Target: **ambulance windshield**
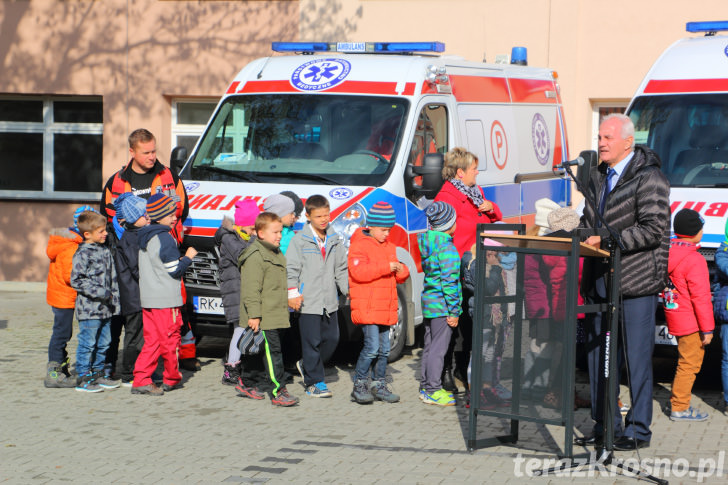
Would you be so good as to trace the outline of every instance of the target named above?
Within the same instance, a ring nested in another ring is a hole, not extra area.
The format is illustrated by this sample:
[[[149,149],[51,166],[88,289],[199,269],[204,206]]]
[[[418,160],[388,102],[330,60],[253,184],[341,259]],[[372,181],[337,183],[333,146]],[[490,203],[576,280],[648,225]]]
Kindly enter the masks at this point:
[[[220,107],[203,137],[191,162],[185,169],[183,177],[194,180],[267,182],[271,183],[349,185],[380,185],[386,180],[400,145],[409,102],[399,98],[335,95],[295,94],[229,96]]]
[[[681,95],[645,96],[636,98],[628,114],[635,124],[635,142],[649,146],[659,155],[662,162],[662,169],[668,178],[672,187],[728,187],[728,94],[686,94]]]

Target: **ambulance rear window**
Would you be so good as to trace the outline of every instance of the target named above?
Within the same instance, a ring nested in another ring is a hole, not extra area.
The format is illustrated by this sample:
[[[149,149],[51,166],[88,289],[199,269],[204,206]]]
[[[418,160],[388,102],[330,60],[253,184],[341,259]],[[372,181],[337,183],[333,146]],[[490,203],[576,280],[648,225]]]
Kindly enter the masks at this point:
[[[409,104],[406,99],[387,97],[303,94],[266,94],[262,95],[243,95],[228,98],[215,114],[184,177],[196,180],[239,181],[302,184],[319,183],[333,185],[379,185],[385,181],[400,147]]]
[[[728,93],[716,93],[714,94],[685,94],[679,95],[645,96],[636,98],[628,114],[635,124],[635,142],[645,144],[657,152],[662,162],[662,169],[673,187],[728,187]]]

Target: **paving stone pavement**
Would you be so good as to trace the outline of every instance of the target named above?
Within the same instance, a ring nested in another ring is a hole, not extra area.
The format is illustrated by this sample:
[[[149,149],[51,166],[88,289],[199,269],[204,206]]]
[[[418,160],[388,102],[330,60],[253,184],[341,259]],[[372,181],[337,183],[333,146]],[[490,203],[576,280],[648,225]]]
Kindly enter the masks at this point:
[[[566,476],[530,477],[525,472],[549,466],[546,460],[555,460],[563,445],[563,428],[521,423],[519,443],[467,452],[465,439],[468,423],[467,410],[461,406],[446,408],[424,405],[418,400],[416,375],[419,364],[419,349],[390,366],[396,392],[402,395],[402,403],[361,406],[349,401],[352,366],[343,364],[327,369],[327,382],[335,397],[328,400],[305,397],[298,375],[288,389],[302,400],[298,407],[283,409],[274,407],[267,401],[252,401],[238,397],[231,387],[221,385],[221,359],[226,343],[223,339],[203,339],[199,349],[204,368],[198,373],[184,372],[184,387],[159,397],[137,396],[122,388],[95,394],[78,393],[72,389],[45,389],[42,383],[53,316],[42,291],[11,291],[0,289],[0,483],[56,483],[301,483],[526,483],[634,483],[636,479],[615,473],[613,466]],[[726,418],[713,408],[720,399],[718,390],[698,392],[693,403],[711,412],[709,421],[687,425],[670,421],[660,409],[669,396],[669,384],[656,384],[652,447],[641,450],[640,459],[651,465],[655,459],[663,460],[663,467],[655,473],[673,483],[728,483]],[[501,419],[480,417],[482,437],[505,435],[508,423]],[[578,433],[590,431],[589,410],[578,410],[574,416]],[[616,453],[614,458],[639,460],[637,453]],[[68,350],[74,359],[77,327]],[[587,390],[582,375],[579,390],[583,396]],[[575,447],[576,454],[588,451]]]

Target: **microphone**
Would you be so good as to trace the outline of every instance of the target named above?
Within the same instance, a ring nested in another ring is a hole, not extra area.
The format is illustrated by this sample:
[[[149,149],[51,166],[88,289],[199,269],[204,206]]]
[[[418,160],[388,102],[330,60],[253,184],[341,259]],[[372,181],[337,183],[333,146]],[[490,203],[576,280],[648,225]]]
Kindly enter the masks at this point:
[[[575,159],[570,161],[565,161],[560,164],[560,167],[573,166],[583,166],[585,162],[585,159],[581,156],[580,156]]]

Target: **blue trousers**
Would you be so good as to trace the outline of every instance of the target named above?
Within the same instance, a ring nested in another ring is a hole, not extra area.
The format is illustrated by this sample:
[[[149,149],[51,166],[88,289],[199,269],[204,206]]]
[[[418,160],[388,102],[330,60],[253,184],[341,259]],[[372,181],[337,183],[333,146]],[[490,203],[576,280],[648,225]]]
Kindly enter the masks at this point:
[[[91,320],[79,320],[79,325],[78,342],[76,360],[76,372],[81,376],[92,371],[97,372],[102,371],[104,367],[106,353],[111,340],[110,323],[110,319],[93,319]]]
[[[390,343],[389,336],[390,326],[384,325],[368,324],[360,325],[364,335],[364,342],[355,367],[356,380],[365,380],[368,376],[373,362],[374,364],[371,374],[373,380],[385,380],[388,357],[390,352]]]
[[[655,313],[658,302],[656,296],[644,296],[633,298],[625,298],[618,312],[620,320],[617,362],[617,369],[621,369],[626,349],[630,390],[632,405],[625,419],[625,426],[623,430],[621,412],[614,402],[614,438],[625,436],[647,441],[651,441],[652,401],[653,381],[652,358],[655,334]],[[594,433],[598,436],[603,436],[603,408],[605,400],[604,387],[604,366],[603,331],[607,323],[606,314],[587,314],[585,325],[592,404],[592,418],[595,422]],[[619,370],[611,380],[615,388],[619,383]],[[623,318],[624,325],[620,324]]]
[[[63,308],[51,307],[54,315],[54,322],[51,336],[48,348],[48,361],[61,364],[67,359],[67,355],[66,347],[72,336],[73,330],[73,326],[74,308],[67,309]]]
[[[325,315],[301,314],[299,318],[299,327],[301,342],[304,377],[304,385],[307,387],[324,381],[324,365],[332,356],[338,344],[340,334],[339,330],[337,312]]]

